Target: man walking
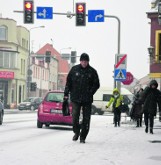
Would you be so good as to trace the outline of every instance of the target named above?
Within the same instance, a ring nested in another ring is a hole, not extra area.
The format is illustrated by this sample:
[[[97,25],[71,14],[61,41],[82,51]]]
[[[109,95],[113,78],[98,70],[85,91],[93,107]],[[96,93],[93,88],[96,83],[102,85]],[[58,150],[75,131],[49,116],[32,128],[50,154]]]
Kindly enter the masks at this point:
[[[73,66],[68,75],[67,78],[64,94],[64,99],[68,99],[69,92],[70,94],[70,98],[72,102],[73,112],[72,111],[73,121],[73,132],[75,133],[73,137],[73,141],[77,141],[80,135],[80,143],[85,143],[85,140],[89,131],[90,125],[91,112],[91,108],[93,100],[93,96],[97,90],[100,86],[99,78],[97,72],[94,68],[89,65],[89,58],[88,54],[84,53],[80,55],[80,64]],[[80,126],[79,122],[79,118],[81,109],[82,109],[83,117],[82,123]]]

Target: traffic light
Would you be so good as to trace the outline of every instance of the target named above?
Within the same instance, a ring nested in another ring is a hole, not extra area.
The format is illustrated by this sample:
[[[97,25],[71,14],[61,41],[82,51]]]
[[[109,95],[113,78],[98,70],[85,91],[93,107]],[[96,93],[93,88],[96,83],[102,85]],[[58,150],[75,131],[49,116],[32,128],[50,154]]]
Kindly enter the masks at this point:
[[[24,0],[24,23],[26,24],[30,24],[34,23],[34,4],[33,0]]]
[[[76,63],[76,51],[71,51],[71,63]]]
[[[76,26],[85,26],[86,24],[86,3],[76,3]]]
[[[46,51],[46,55],[45,60],[46,63],[50,63],[51,57],[51,51]]]
[[[36,91],[37,85],[37,83],[35,82],[31,82],[30,85],[30,91]]]

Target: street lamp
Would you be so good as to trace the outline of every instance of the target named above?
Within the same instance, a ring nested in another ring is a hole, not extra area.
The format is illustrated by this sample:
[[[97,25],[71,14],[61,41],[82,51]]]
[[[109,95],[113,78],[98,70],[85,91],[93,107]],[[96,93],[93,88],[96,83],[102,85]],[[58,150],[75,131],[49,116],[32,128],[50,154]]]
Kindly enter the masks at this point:
[[[154,54],[154,48],[155,47],[152,46],[148,47],[148,51],[150,58],[150,63],[151,65],[152,61]]]
[[[161,24],[161,0],[158,4],[158,22],[160,26]]]
[[[29,36],[28,45],[29,46],[28,49],[29,47],[28,51],[29,55],[28,53],[28,64],[27,77],[27,95],[29,98],[30,88],[30,84],[31,80],[32,70],[30,68],[31,64],[30,63],[30,36],[31,30],[39,28],[45,28],[45,26],[39,26],[37,27],[33,27],[29,29]]]
[[[148,51],[150,56],[152,56],[154,53],[154,48],[155,47],[152,46],[148,47]]]

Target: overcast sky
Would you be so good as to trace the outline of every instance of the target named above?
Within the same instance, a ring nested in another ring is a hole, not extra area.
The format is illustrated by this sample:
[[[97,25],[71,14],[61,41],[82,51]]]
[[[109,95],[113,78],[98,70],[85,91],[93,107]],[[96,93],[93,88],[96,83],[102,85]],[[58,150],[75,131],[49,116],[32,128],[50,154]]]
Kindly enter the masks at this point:
[[[3,18],[11,18],[17,21],[17,25],[22,25],[29,29],[39,26],[43,25],[46,27],[43,29],[33,29],[29,32],[31,32],[32,50],[36,51],[47,43],[51,43],[57,51],[64,53],[68,52],[72,50],[76,50],[78,55],[84,52],[88,53],[90,57],[90,63],[98,72],[100,80],[102,86],[113,86],[113,74],[115,59],[115,54],[117,54],[118,42],[118,23],[116,19],[112,18],[105,18],[105,22],[89,23],[87,17],[87,22],[85,27],[75,27],[75,17],[70,19],[63,15],[53,15],[53,20],[38,20],[35,13],[35,19],[34,24],[28,25],[23,23],[23,14],[12,12],[15,10],[23,11],[23,0],[0,0],[1,2],[0,12]],[[116,16],[120,19],[121,23],[121,33],[120,54],[127,54],[127,71],[132,73],[137,79],[141,78],[149,73],[149,58],[147,49],[150,45],[150,25],[147,23],[151,21],[147,17],[146,12],[150,10],[151,5],[150,4],[151,0],[80,0],[35,0],[34,4],[36,12],[36,7],[40,6],[45,7],[53,7],[53,12],[65,13],[68,11],[73,11],[73,2],[86,2],[86,11],[91,10],[104,10],[106,15],[112,15]],[[62,49],[70,47],[73,49]],[[79,59],[76,61],[79,62]]]

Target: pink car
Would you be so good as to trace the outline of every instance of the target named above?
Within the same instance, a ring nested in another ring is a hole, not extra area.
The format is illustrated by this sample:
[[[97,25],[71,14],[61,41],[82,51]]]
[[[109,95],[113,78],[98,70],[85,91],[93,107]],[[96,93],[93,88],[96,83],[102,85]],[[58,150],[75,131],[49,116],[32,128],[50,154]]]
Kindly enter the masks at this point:
[[[69,105],[70,115],[68,116],[63,116],[62,110],[62,106],[63,102],[64,92],[62,91],[49,91],[45,96],[42,102],[39,106],[37,114],[38,118],[37,119],[37,126],[38,128],[42,128],[44,123],[46,127],[49,127],[51,125],[72,125],[72,107],[70,102]]]

